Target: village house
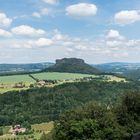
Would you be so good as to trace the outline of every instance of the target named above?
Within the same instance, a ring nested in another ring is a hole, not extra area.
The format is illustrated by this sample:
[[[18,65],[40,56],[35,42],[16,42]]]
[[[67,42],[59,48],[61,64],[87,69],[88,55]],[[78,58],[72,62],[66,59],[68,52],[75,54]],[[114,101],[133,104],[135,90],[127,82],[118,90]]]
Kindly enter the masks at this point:
[[[26,132],[26,128],[22,128],[21,125],[16,125],[11,129],[11,133],[14,135],[17,135],[19,133],[25,133]]]
[[[40,81],[39,82],[38,80],[37,85],[41,86],[45,86],[46,82],[42,80]]]

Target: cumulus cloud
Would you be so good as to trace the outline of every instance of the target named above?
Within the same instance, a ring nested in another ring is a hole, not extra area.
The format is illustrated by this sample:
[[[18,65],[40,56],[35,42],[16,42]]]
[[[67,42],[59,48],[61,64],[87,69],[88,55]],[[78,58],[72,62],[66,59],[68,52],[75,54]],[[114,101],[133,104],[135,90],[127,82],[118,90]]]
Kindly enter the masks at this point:
[[[119,31],[111,29],[108,33],[107,35],[107,39],[112,40],[117,40],[115,39],[120,40],[125,38],[121,35],[120,35]]]
[[[77,4],[71,5],[67,7],[66,8],[66,13],[67,15],[76,16],[84,16],[82,17],[87,16],[95,16],[97,12],[97,8],[95,4],[85,3],[79,3]]]
[[[113,41],[107,40],[106,43],[107,46],[110,47],[122,47],[123,43],[122,41],[114,40]]]
[[[5,30],[1,29],[0,30],[0,37],[11,37],[13,35],[11,33]]]
[[[29,41],[28,43],[32,46],[42,47],[46,46],[50,46],[54,43],[53,42],[51,39],[45,38],[40,38],[37,40]]]
[[[109,30],[106,36],[107,41],[106,39],[106,45],[110,47],[121,47],[125,40],[125,37],[120,34],[119,31],[111,29],[112,30]]]
[[[37,38],[39,39],[35,39],[29,40],[31,39],[21,40],[14,40],[14,42],[12,42],[12,44],[11,48],[20,49],[31,49],[36,48],[40,47],[38,48],[43,47],[47,47],[53,45],[53,41],[51,39],[47,38]]]
[[[121,11],[115,14],[114,18],[115,22],[115,23],[123,25],[128,24],[135,23],[133,22],[140,21],[140,13],[138,11],[134,10],[129,10],[131,11],[125,10],[127,11]]]
[[[31,15],[38,18],[40,18],[41,16],[45,16],[51,14],[51,9],[47,8],[45,8],[41,9],[39,12],[35,12]]]
[[[22,26],[15,27],[11,29],[12,33],[18,35],[31,36],[42,35],[46,33],[44,30],[40,29],[36,29],[30,26],[26,25],[20,25]]]
[[[52,5],[54,5],[58,3],[58,0],[42,0],[46,3]]]
[[[140,47],[140,40],[132,40],[128,39],[119,33],[119,31],[115,30],[112,30],[108,31],[108,32],[106,36],[106,46],[109,47],[113,47],[114,49],[116,46],[119,51],[119,48],[125,48],[126,49],[134,47]]]
[[[38,52],[38,50],[41,54],[42,57],[42,53],[46,56],[51,57],[56,59],[58,57],[69,57],[80,57],[82,58],[86,56],[87,57],[93,59],[95,56],[95,59],[100,58],[104,60],[103,58],[109,58],[112,60],[116,58],[124,58],[124,59],[131,55],[131,51],[138,49],[140,46],[140,40],[130,40],[123,36],[119,31],[111,29],[105,35],[100,38],[94,39],[83,38],[77,37],[72,37],[68,35],[66,35],[57,30],[50,31],[49,34],[44,35],[43,37],[27,38],[15,38],[18,36],[15,36],[14,40],[13,38],[2,42],[0,42],[0,46],[4,46],[4,48],[10,47],[12,49],[14,48],[19,51],[21,50],[25,50],[30,49],[27,51],[31,51],[34,49],[33,53],[34,51]],[[8,45],[11,44],[10,46]]]
[[[7,16],[5,13],[0,13],[0,27],[6,27],[10,26],[11,22],[12,24],[12,19],[11,19],[8,17]]]

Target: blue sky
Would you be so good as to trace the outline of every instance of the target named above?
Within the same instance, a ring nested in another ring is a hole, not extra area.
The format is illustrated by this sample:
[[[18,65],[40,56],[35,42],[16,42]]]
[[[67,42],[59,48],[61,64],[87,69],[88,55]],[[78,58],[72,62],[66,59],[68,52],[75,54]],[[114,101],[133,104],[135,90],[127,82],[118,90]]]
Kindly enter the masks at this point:
[[[71,0],[0,0],[0,63],[25,63],[38,62],[55,61],[55,59],[66,57],[76,57],[84,59],[89,63],[121,62],[139,62],[140,56],[140,0]]]

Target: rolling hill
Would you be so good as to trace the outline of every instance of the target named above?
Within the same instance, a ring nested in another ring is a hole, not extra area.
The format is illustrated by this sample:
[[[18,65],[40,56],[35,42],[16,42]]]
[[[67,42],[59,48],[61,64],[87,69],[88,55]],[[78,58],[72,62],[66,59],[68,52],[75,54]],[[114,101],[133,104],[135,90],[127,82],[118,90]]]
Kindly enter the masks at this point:
[[[114,62],[112,63],[108,63],[102,64],[92,65],[92,66],[97,68],[98,69],[103,72],[110,73],[117,73],[123,75],[128,78],[134,80],[140,80],[140,63],[126,63],[118,62]]]
[[[52,63],[47,62],[43,63],[38,63],[24,64],[0,64],[0,74],[5,73],[13,73],[28,72],[34,72],[39,71],[48,67],[54,64]]]

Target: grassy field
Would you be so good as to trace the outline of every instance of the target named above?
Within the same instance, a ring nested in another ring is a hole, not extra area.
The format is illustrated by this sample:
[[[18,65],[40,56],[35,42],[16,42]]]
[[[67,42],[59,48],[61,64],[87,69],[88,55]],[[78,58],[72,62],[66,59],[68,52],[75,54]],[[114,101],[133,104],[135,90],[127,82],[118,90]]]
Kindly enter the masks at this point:
[[[126,82],[126,80],[127,79],[118,77],[116,76],[108,75],[105,77],[109,80],[107,81],[114,81],[119,82],[123,81]]]
[[[95,77],[95,75],[84,74],[70,73],[66,73],[52,72],[42,72],[44,73],[31,74],[36,78],[42,80],[68,80],[66,79],[70,80],[73,79],[71,80],[83,78],[86,77],[92,77],[90,76]]]
[[[30,77],[28,76],[30,75],[13,75],[9,76],[0,76],[0,86],[1,84],[0,89],[0,93],[3,93],[8,91],[19,90],[25,90],[29,88],[27,88],[31,83],[35,83],[35,81]],[[22,88],[13,88],[13,85],[17,84],[15,83],[19,83],[22,82],[24,83],[26,87]]]
[[[104,77],[104,75],[96,75],[84,74],[72,73],[68,73],[52,72],[41,72],[43,73],[32,74],[34,77],[40,80],[69,80],[80,79],[86,77],[90,77],[97,78]],[[121,78],[116,76],[110,75],[105,75],[105,76],[108,80],[109,81],[117,81],[115,82],[125,81],[125,78]]]
[[[77,79],[81,79],[85,77],[101,78],[102,79],[101,77],[103,77],[107,80],[105,81],[115,81],[119,82],[121,81],[125,81],[125,78],[120,78],[116,76],[108,75],[94,75],[84,74],[72,73],[68,73],[52,72],[42,72],[40,73],[32,74],[33,77],[40,80],[58,80],[58,83],[56,85],[62,84],[66,82],[76,82],[73,80]],[[24,90],[28,89],[30,84],[34,84],[36,81],[33,79],[27,74],[23,75],[18,75],[4,76],[0,76],[0,88],[0,93],[3,93],[8,91],[17,90]],[[25,86],[24,88],[13,88],[13,85],[17,83],[20,83],[18,82],[22,82],[26,85]],[[54,85],[50,85],[50,87],[56,86]],[[3,84],[4,84],[4,88],[2,87],[1,86]]]
[[[54,122],[48,122],[50,123],[46,123],[36,124],[32,125],[32,129],[34,129],[35,131],[39,131],[37,130],[42,131],[46,133],[50,132],[54,127]]]
[[[12,75],[10,76],[0,76],[0,84],[3,84],[1,83],[6,84],[12,84],[22,82],[26,83],[30,83],[35,82],[32,78],[27,75]]]
[[[42,73],[32,74],[35,78],[36,78],[40,80],[71,80],[78,79],[86,77],[94,77],[92,78],[100,77],[100,75],[95,75],[83,74],[71,73],[67,73],[51,72],[40,72]],[[0,84],[12,84],[22,82],[26,84],[30,83],[34,83],[36,81],[34,80],[30,77],[28,77],[30,76],[26,74],[24,75],[20,75],[4,76],[0,76]],[[107,75],[106,77],[110,79],[112,81],[114,80],[120,82],[118,81],[124,80],[124,78],[120,78],[115,76]]]

